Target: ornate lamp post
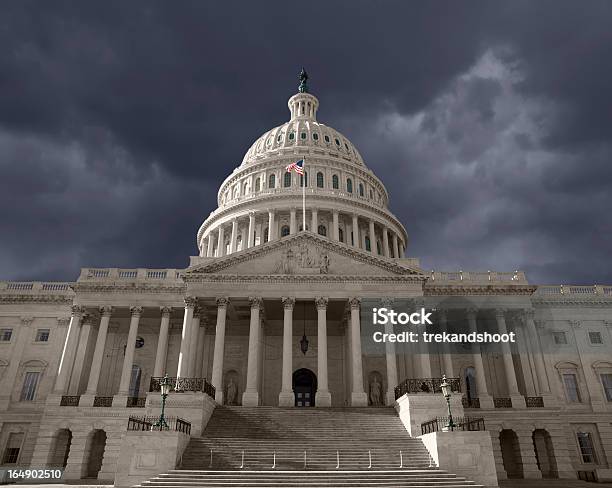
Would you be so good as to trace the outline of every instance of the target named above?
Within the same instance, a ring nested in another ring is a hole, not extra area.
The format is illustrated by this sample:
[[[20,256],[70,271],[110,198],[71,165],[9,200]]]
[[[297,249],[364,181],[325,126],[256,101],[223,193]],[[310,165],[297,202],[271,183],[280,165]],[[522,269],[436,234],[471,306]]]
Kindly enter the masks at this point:
[[[451,393],[451,389],[449,384],[447,383],[445,374],[444,376],[443,374],[441,386],[442,393],[446,400],[448,408],[448,415],[449,419],[448,423],[446,427],[452,431],[453,431],[455,426],[452,415],[450,403]]]
[[[165,416],[165,407],[166,399],[171,389],[171,384],[166,373],[164,377],[160,382],[160,388],[162,400],[161,407],[161,411],[160,416],[156,423],[153,425],[153,429],[157,428],[160,430],[169,429],[169,426],[166,421]]]

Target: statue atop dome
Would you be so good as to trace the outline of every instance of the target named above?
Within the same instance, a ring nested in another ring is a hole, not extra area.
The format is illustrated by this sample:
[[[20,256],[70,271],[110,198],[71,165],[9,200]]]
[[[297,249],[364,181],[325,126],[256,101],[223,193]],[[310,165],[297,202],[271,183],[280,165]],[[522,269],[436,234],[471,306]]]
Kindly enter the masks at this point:
[[[301,71],[299,76],[300,82],[298,89],[300,93],[308,93],[308,87],[307,85],[308,75],[304,68],[302,67]]]

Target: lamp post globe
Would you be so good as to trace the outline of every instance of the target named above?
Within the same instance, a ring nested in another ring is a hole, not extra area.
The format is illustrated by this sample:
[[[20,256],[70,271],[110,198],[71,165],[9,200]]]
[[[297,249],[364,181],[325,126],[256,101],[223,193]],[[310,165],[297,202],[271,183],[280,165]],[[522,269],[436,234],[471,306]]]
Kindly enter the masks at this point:
[[[448,413],[448,421],[447,428],[453,432],[455,425],[453,420],[451,408],[450,404],[451,392],[450,384],[448,383],[444,374],[442,378],[441,388],[442,394],[445,398],[447,403]]]
[[[171,384],[167,374],[165,374],[164,378],[160,382],[160,390],[162,399],[161,406],[161,411],[160,416],[156,423],[153,426],[154,429],[165,430],[169,429],[169,426],[166,421],[165,416],[165,407],[166,399],[171,389]]]

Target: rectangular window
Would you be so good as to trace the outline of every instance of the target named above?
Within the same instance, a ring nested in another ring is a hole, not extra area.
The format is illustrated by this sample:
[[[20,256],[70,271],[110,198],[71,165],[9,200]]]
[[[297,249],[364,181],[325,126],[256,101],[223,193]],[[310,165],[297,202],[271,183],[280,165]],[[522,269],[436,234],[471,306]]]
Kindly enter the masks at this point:
[[[36,334],[36,338],[35,341],[38,342],[48,342],[50,333],[50,329],[38,329]]]
[[[567,338],[565,332],[553,332],[553,335],[554,343],[558,345],[567,344]]]
[[[577,432],[577,438],[583,463],[594,463],[596,462],[594,449],[591,434],[583,432]]]
[[[4,342],[8,342],[11,340],[12,334],[12,329],[10,328],[3,328],[1,329],[0,330],[0,341]]]
[[[608,401],[612,402],[612,373],[605,373],[601,374],[601,379],[605,394],[607,401]]]
[[[23,401],[33,401],[35,397],[37,385],[39,380],[40,372],[26,372],[22,390],[20,400]]]
[[[589,331],[589,340],[591,344],[603,344],[603,342],[602,337],[600,332],[595,332],[591,331],[590,333]]]
[[[24,438],[24,433],[11,433],[9,436],[3,458],[3,464],[16,464],[18,461],[20,449]]]
[[[572,374],[563,374],[563,381],[565,388],[568,401],[572,403],[580,403],[581,401],[580,393],[578,388],[578,384],[576,374],[570,373]]]

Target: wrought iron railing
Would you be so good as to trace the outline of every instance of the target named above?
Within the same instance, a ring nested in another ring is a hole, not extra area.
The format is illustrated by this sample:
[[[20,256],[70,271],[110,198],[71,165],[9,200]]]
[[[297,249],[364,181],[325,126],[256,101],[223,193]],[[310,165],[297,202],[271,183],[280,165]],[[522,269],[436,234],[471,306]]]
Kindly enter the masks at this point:
[[[167,427],[161,428],[157,425],[160,416],[141,416],[143,417],[130,416],[128,420],[127,431],[157,431],[161,430],[168,431],[175,431],[184,433],[190,436],[191,427],[191,423],[178,417],[165,417]]]
[[[471,398],[463,397],[462,400],[462,404],[464,408],[480,408],[480,403],[479,398]]]
[[[463,431],[478,431],[485,430],[485,423],[483,418],[461,417],[453,418],[453,426],[452,430]],[[439,417],[421,424],[421,430],[423,435],[429,433],[436,432],[448,429],[449,417]]]
[[[512,408],[512,402],[511,398],[493,398],[494,407],[497,408]]]
[[[146,401],[146,397],[127,397],[126,407],[131,408],[144,408],[145,406]]]
[[[80,397],[81,396],[75,396],[63,395],[60,402],[60,406],[73,406],[75,407],[79,405]]]
[[[204,378],[183,378],[169,377],[168,380],[173,391],[178,392],[176,393],[191,391],[197,391],[205,393],[214,399],[215,397],[215,387]],[[161,389],[160,383],[163,379],[163,377],[151,377],[149,392],[159,392]]]
[[[111,396],[96,396],[94,399],[93,406],[96,407],[112,407],[113,397]]]
[[[411,378],[403,380],[395,389],[395,400],[407,393],[441,393],[442,378]],[[461,392],[461,383],[459,378],[445,378],[450,387],[452,392]]]
[[[525,397],[526,407],[529,408],[543,408],[544,406],[543,397],[538,396],[536,397]]]

